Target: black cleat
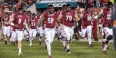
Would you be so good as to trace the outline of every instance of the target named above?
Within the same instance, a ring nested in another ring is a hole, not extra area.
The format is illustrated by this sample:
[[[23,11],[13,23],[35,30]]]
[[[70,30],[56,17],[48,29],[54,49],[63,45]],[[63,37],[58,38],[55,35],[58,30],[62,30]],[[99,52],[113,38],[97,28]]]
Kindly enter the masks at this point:
[[[7,44],[7,41],[4,41],[5,45]]]
[[[45,45],[45,49],[47,50],[47,45]]]
[[[41,41],[39,41],[39,45],[41,45]]]

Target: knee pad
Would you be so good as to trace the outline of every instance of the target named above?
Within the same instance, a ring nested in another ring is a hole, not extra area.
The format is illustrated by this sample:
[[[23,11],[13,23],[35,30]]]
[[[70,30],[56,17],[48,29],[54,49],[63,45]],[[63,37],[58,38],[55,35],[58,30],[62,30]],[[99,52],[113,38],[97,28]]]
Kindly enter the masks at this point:
[[[107,40],[110,40],[114,37],[111,35],[107,37]]]

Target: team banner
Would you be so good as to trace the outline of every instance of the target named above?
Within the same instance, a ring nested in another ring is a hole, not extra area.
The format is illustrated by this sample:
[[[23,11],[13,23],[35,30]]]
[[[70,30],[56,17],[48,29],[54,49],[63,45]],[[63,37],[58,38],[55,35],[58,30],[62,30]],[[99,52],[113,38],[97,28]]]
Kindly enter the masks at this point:
[[[54,7],[62,7],[63,4],[70,4],[72,8],[73,7],[77,7],[77,2],[56,2],[58,3],[52,2],[54,3],[36,3],[36,8],[48,8],[46,7],[50,4],[54,5]]]

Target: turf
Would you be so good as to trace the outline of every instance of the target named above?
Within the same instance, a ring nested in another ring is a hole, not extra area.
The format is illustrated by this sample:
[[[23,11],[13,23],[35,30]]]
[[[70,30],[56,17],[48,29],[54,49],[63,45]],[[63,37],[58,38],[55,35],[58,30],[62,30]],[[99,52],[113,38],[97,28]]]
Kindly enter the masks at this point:
[[[92,48],[88,47],[88,42],[73,41],[71,44],[71,49],[70,47],[71,51],[71,54],[69,55],[68,56],[65,50],[64,50],[61,42],[57,40],[55,40],[52,44],[52,57],[55,58],[116,58],[116,51],[114,50],[113,43],[110,43],[109,45],[109,49],[107,50],[107,54],[103,54],[101,44],[101,42],[93,42],[94,47]],[[13,46],[8,42],[8,43],[6,46],[3,41],[0,41],[0,58],[48,58],[47,56],[47,52],[45,48],[44,49],[44,44],[43,42],[41,46],[40,44],[39,46],[38,41],[37,39],[33,41],[33,45],[31,46],[29,46],[29,42],[28,42],[25,40],[23,40],[23,51],[22,49],[23,54],[19,57],[18,54],[17,45]]]

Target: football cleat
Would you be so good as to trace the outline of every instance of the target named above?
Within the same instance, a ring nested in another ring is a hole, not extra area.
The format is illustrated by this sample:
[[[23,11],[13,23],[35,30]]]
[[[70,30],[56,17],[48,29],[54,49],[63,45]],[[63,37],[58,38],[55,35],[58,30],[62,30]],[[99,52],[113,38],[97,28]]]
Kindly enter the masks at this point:
[[[41,45],[41,41],[39,41],[39,45]]]
[[[7,44],[7,41],[4,41],[5,45]]]
[[[70,54],[71,54],[70,49],[67,49],[67,53]]]
[[[47,49],[47,45],[45,43],[45,49]]]
[[[29,41],[27,38],[27,43]]]
[[[68,52],[68,55],[72,53],[70,52]]]
[[[53,57],[49,55],[48,58],[52,58]]]
[[[16,44],[18,44],[18,41],[16,41]]]
[[[86,40],[88,38],[85,37],[84,39]]]
[[[102,52],[105,54],[107,54],[107,52],[105,51]]]
[[[18,56],[21,56],[22,52],[20,52],[19,54],[18,52]]]
[[[93,47],[93,45],[91,44],[89,44],[89,47]]]
[[[30,45],[31,46],[32,46],[31,42]]]

